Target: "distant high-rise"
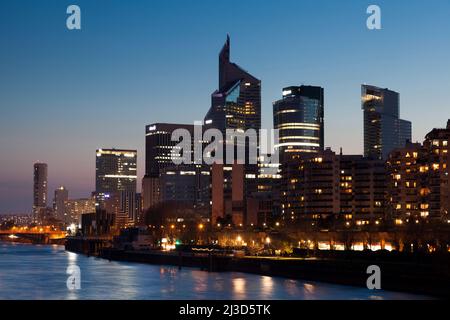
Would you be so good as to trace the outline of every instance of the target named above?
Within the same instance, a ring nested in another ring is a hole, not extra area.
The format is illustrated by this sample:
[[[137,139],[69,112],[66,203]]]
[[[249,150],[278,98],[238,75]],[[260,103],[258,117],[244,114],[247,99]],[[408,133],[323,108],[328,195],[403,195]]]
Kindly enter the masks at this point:
[[[362,108],[364,111],[364,156],[378,159],[386,159],[391,151],[395,149],[404,147],[408,141],[411,141],[411,122],[399,118],[400,114],[400,110],[399,93],[390,90],[368,85],[362,85]]]
[[[54,191],[53,209],[55,216],[55,218],[61,221],[65,221],[65,203],[68,199],[68,190],[63,186],[61,186]]]
[[[33,217],[35,222],[42,222],[44,213],[46,212],[47,203],[48,185],[47,179],[48,169],[47,164],[43,163],[34,163],[34,176],[33,199]]]
[[[322,87],[306,86],[291,86],[283,89],[283,98],[273,103],[274,128],[279,130],[279,144],[275,147],[279,147],[280,161],[282,162],[296,155],[307,153],[316,153],[324,149],[324,91]]]
[[[93,213],[96,211],[95,206],[95,197],[90,197],[92,198],[66,200],[64,203],[65,209],[65,215],[64,222],[67,224],[72,224],[81,225],[81,215],[89,213]]]

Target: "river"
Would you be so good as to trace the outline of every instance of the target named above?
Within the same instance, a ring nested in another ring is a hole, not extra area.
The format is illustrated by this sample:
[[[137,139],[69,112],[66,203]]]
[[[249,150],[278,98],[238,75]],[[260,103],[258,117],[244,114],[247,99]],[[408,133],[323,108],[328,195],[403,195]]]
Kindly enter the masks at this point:
[[[250,299],[301,300],[372,299],[421,299],[425,297],[410,294],[381,291],[371,291],[367,289],[344,286],[239,273],[209,273],[195,269],[185,268],[180,270],[176,267],[109,261],[68,252],[61,246],[52,246],[4,243],[0,242],[0,299],[34,300],[39,299],[96,299],[160,299],[164,300],[175,299],[192,299],[196,300],[213,299]],[[69,266],[76,266],[80,267],[81,288],[77,290],[68,290],[66,283],[69,276],[66,272]]]

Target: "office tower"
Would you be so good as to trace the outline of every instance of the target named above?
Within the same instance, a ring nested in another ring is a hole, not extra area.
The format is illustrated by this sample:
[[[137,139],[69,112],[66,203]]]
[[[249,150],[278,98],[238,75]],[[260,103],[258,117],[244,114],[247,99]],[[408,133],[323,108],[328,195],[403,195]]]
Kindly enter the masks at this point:
[[[33,218],[36,223],[42,223],[45,218],[46,213],[48,188],[48,184],[47,179],[48,169],[47,164],[43,163],[34,163],[34,175],[33,198]]]
[[[177,165],[179,166],[166,167],[162,172],[160,177],[161,181],[161,202],[176,201],[186,203],[199,208],[204,207],[209,203],[210,199],[209,191],[210,185],[210,173],[209,168],[201,165],[196,165],[195,167],[188,165]]]
[[[345,222],[345,226],[374,224],[379,223],[384,217],[385,195],[385,169],[383,161],[364,157],[357,155],[338,155],[327,149],[316,154],[305,154],[301,157],[287,162],[286,169],[284,173],[287,185],[281,187],[285,190],[281,193],[281,205],[282,215],[285,224],[298,222],[302,226],[306,228],[327,228],[335,226],[338,221]]]
[[[282,89],[282,99],[273,103],[273,117],[274,129],[278,130],[279,140],[275,147],[279,151],[280,165],[279,170],[281,175],[281,179],[273,180],[274,208],[278,208],[274,214],[276,217],[280,214],[279,205],[279,194],[289,192],[285,188],[289,187],[289,179],[287,175],[282,173],[287,171],[287,163],[303,155],[307,155],[320,152],[324,146],[324,88],[313,86],[291,86]]]
[[[89,213],[93,213],[96,211],[95,200],[95,196],[90,198],[72,199],[64,201],[65,212],[64,215],[64,222],[69,225],[71,224],[80,225],[81,223],[81,215]]]
[[[219,88],[212,95],[212,104],[205,118],[205,125],[209,128],[215,128],[221,130],[225,137],[225,129],[240,129],[245,130],[250,129],[254,129],[258,131],[261,127],[261,81],[257,79],[253,76],[234,63],[230,62],[230,39],[228,35],[226,42],[219,55]]]
[[[224,164],[227,157],[226,148],[226,143],[235,144],[235,149],[241,147],[245,149],[246,158],[245,165],[228,163],[227,165],[219,164],[213,167],[212,174],[213,186],[212,194],[213,218],[213,224],[219,218],[224,218],[230,211],[226,204],[231,203],[234,225],[241,225],[246,223],[246,199],[250,197],[257,192],[257,186],[258,165],[249,163],[248,157],[250,148],[257,148],[261,126],[261,81],[230,61],[230,39],[228,35],[226,42],[219,55],[219,87],[211,96],[211,106],[204,119],[205,130],[212,128],[220,130],[225,140],[224,147]],[[241,133],[253,129],[258,141],[245,140],[244,145],[239,145],[238,141],[232,141],[226,134],[226,129],[233,129]],[[241,173],[243,177],[243,184],[241,189],[241,181],[234,182],[233,176],[241,180]],[[222,179],[229,182],[224,184],[217,182]],[[233,160],[238,160],[235,152]],[[227,170],[230,166],[234,170]],[[239,196],[237,192],[243,192]]]
[[[184,129],[188,131],[192,137],[191,146],[193,151],[194,137],[194,125],[162,123],[156,123],[146,126],[146,141],[145,176],[142,181],[142,188],[143,210],[144,212],[150,208],[156,206],[160,201],[160,174],[164,168],[175,165],[172,158],[172,149],[180,142],[176,141],[172,141],[172,133],[178,129]]]
[[[55,216],[55,218],[61,221],[65,221],[65,204],[64,204],[68,199],[68,190],[63,186],[61,186],[55,190],[54,193],[53,208]]]
[[[98,149],[96,155],[96,200],[100,209],[105,208],[105,202],[111,197],[118,195],[121,203],[120,210],[117,214],[131,224],[135,223],[136,219],[135,205],[130,205],[130,203],[135,201],[137,174],[137,150]],[[118,216],[118,221],[120,220]]]
[[[364,112],[364,156],[378,159],[386,159],[390,152],[396,148],[400,148],[404,147],[407,141],[411,141],[411,122],[399,118],[400,114],[400,102],[399,93],[390,90],[368,85],[362,85],[362,109]]]
[[[279,149],[281,163],[290,158],[306,153],[316,153],[324,149],[324,91],[322,87],[306,86],[292,86],[283,89],[282,94],[282,99],[273,103],[273,113],[274,129],[279,130],[279,144],[275,146]]]
[[[137,150],[99,149],[96,153],[96,189],[97,197],[107,194],[120,191],[132,191],[136,192],[137,166]]]

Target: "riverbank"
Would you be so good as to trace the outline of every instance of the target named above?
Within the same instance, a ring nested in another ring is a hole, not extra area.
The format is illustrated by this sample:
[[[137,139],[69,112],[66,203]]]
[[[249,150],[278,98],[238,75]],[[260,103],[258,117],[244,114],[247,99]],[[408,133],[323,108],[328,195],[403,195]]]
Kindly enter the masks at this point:
[[[57,239],[52,239],[44,235],[40,235],[38,236],[34,235],[26,236],[28,235],[23,235],[12,237],[5,235],[0,235],[0,242],[18,243],[22,244],[49,245],[59,245],[64,246],[66,241],[66,239],[65,238]]]
[[[366,281],[369,276],[366,272],[368,266],[377,264],[381,269],[381,281],[382,289],[391,291],[404,292],[427,295],[437,297],[450,297],[450,278],[449,265],[430,261],[417,260],[413,262],[408,262],[401,259],[386,259],[379,255],[375,260],[356,254],[331,258],[259,257],[248,256],[242,257],[236,257],[232,255],[218,254],[203,252],[189,252],[135,251],[129,251],[107,248],[97,242],[90,244],[79,240],[75,243],[66,243],[67,250],[84,254],[97,256],[108,260],[178,266],[179,268],[188,267],[198,268],[205,271],[216,272],[241,272],[269,276],[283,277],[293,279],[316,281],[334,284],[361,287],[366,287]],[[96,249],[91,251],[87,248]]]

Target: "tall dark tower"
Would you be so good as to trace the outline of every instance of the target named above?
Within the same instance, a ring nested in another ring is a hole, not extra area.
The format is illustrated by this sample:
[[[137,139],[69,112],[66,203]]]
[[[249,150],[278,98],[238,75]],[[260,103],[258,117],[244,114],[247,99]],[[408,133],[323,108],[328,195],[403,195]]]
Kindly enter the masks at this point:
[[[245,130],[250,129],[254,129],[258,131],[261,127],[261,81],[250,74],[234,63],[230,62],[230,39],[228,35],[226,42],[219,55],[219,88],[212,95],[212,101],[211,106],[205,118],[206,128],[215,128],[220,130],[225,134],[225,129],[240,129]]]
[[[228,35],[226,41],[219,55],[219,87],[211,96],[211,107],[205,117],[205,129],[215,128],[221,131],[224,138],[226,138],[226,129],[232,129],[242,132],[251,129],[255,130],[259,141],[259,131],[261,127],[261,81],[230,61],[230,38]],[[249,164],[249,158],[244,164],[218,164],[213,166],[212,173],[212,222],[215,223],[228,216],[232,217],[233,224],[240,226],[252,223],[247,215],[248,199],[258,191],[257,179],[258,173],[258,164]],[[258,147],[246,141],[244,146],[247,154],[250,149]],[[226,154],[224,150],[224,163],[226,159]]]

